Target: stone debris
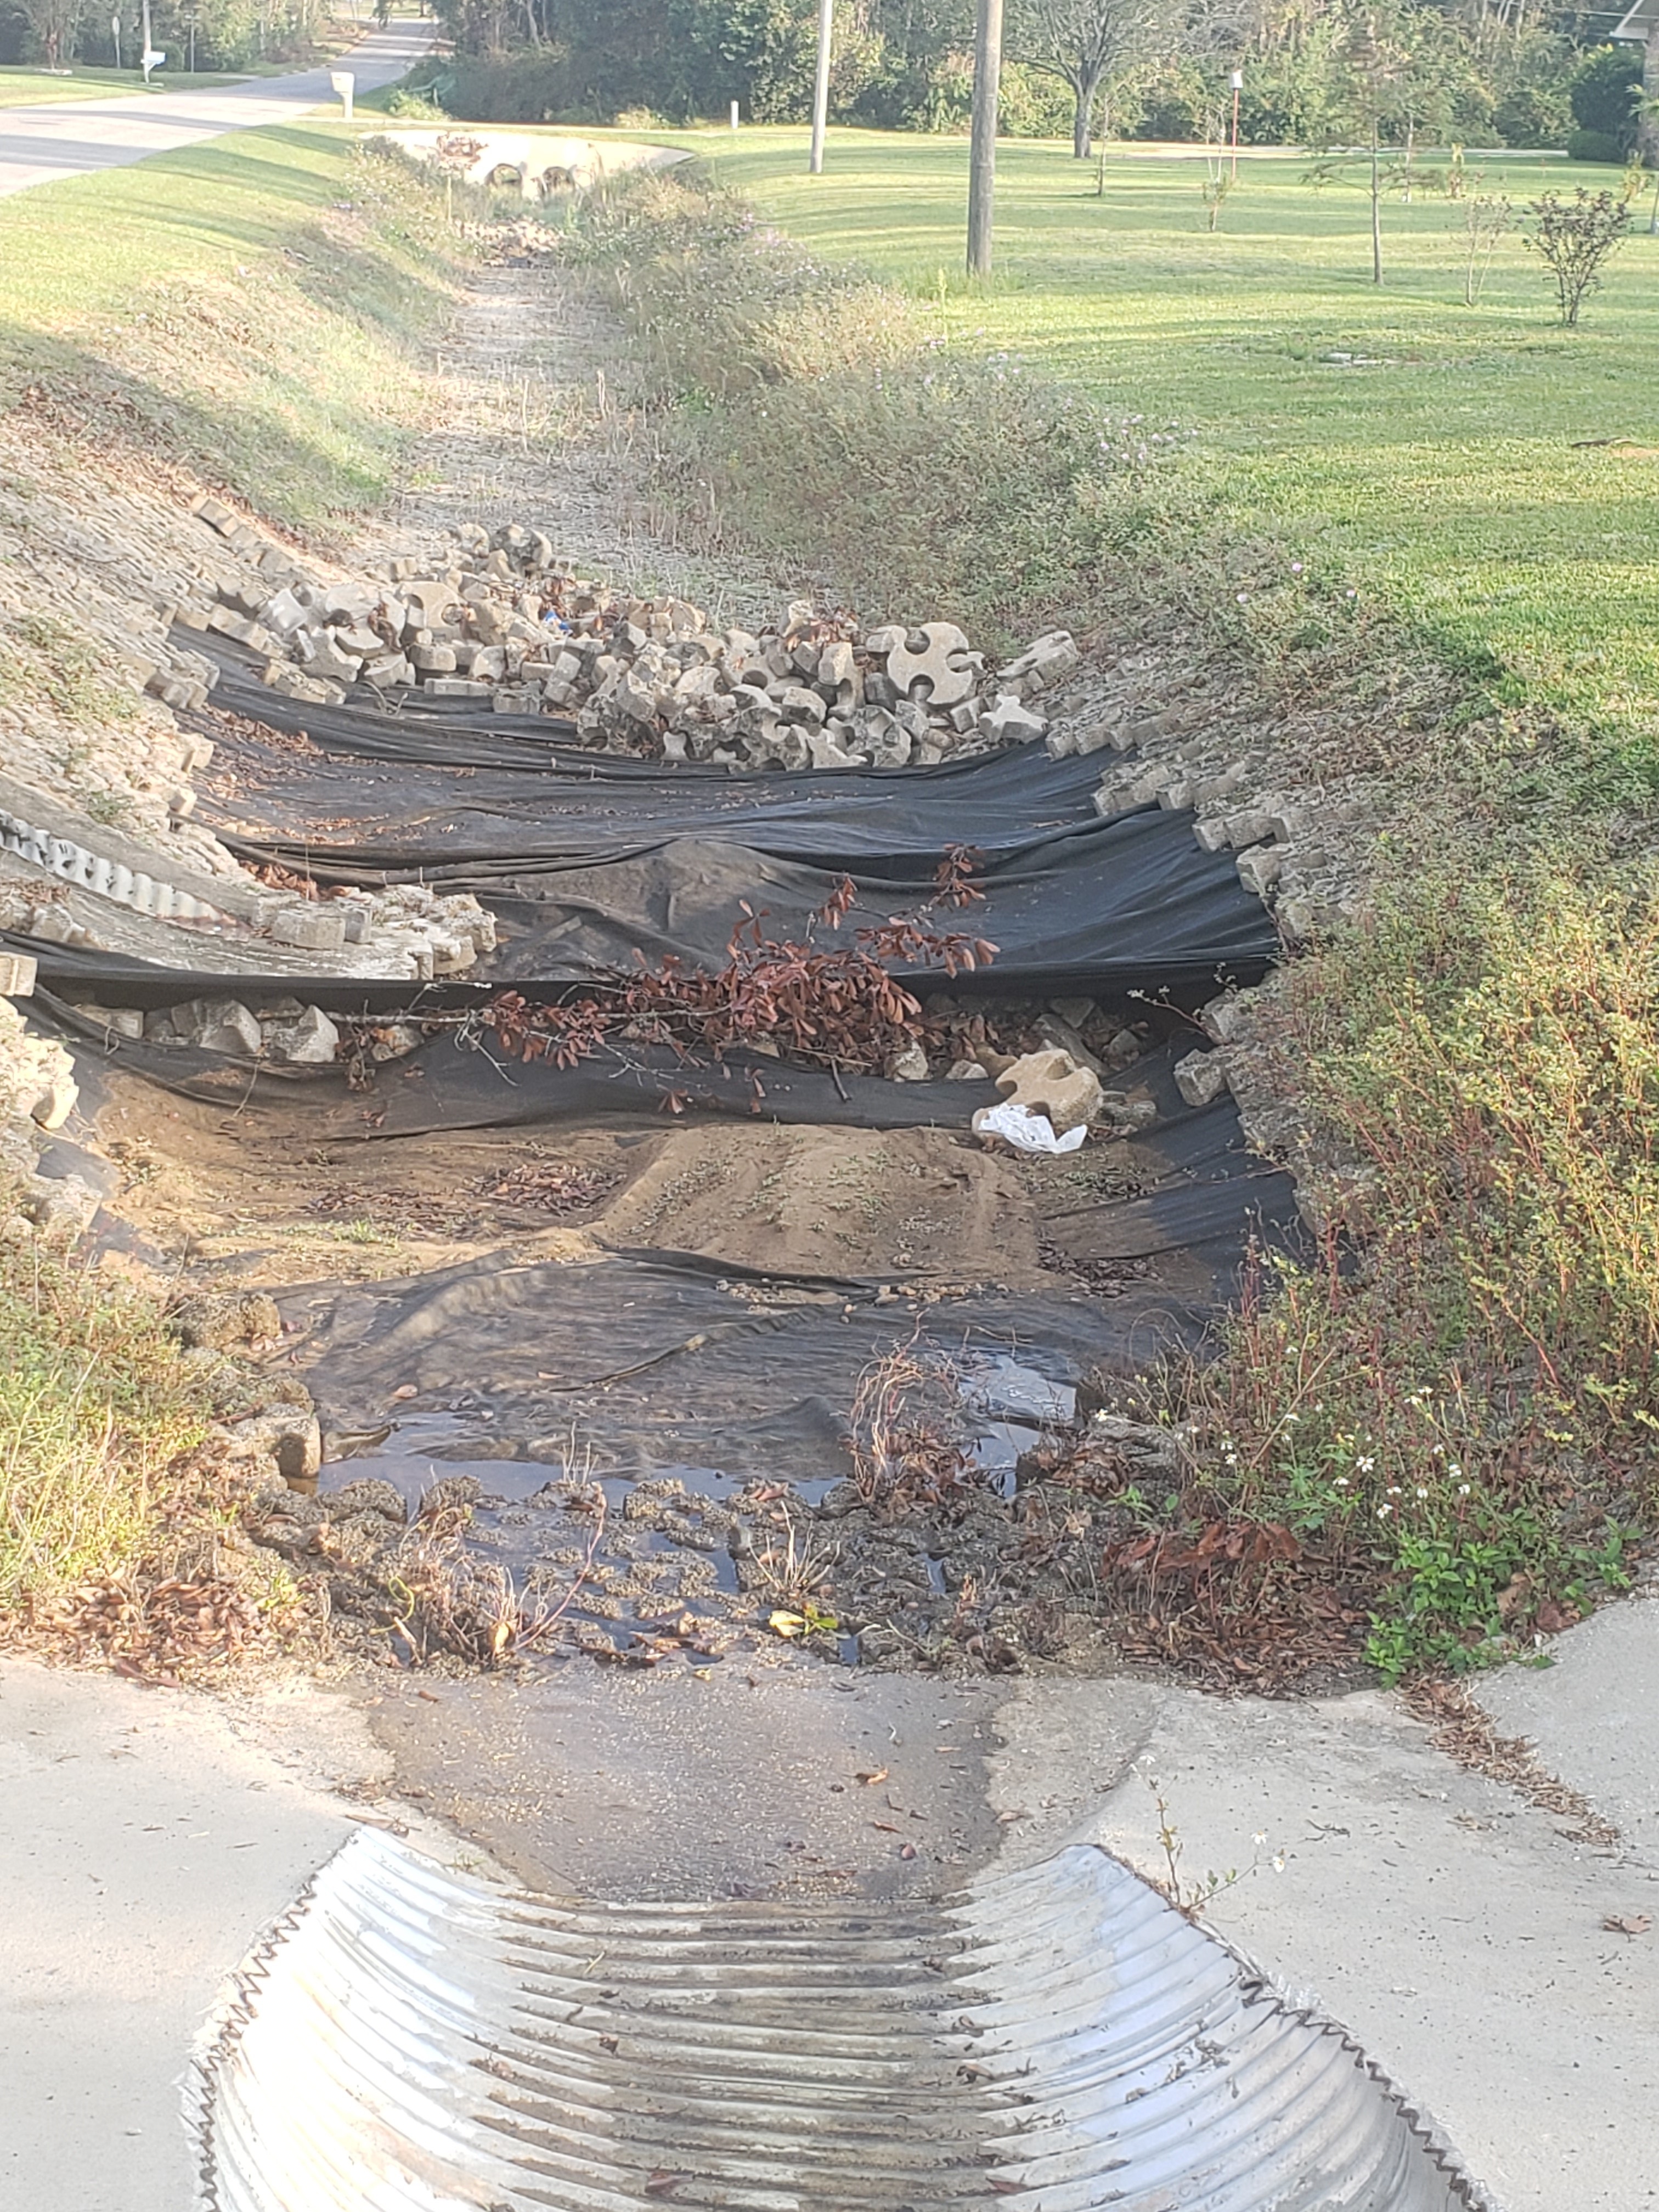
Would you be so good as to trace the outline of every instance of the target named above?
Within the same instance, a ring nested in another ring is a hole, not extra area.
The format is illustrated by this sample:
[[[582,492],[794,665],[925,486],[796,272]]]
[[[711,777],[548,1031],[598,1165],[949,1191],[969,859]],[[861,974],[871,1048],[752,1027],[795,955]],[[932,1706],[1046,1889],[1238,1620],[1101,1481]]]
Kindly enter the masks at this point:
[[[578,744],[644,757],[714,762],[738,769],[912,766],[1042,738],[1049,723],[1032,702],[1078,664],[1079,650],[1067,632],[1048,633],[1001,670],[991,670],[961,629],[945,621],[861,629],[850,617],[821,616],[798,601],[775,629],[712,629],[703,611],[681,598],[627,599],[578,574],[543,532],[511,523],[489,533],[473,525],[457,532],[454,556],[440,574],[418,575],[413,560],[392,559],[386,579],[356,585],[310,578],[280,548],[261,556],[253,583],[241,572],[220,584],[217,603],[194,611],[207,628],[261,654],[265,684],[299,701],[337,705],[364,686],[389,697],[405,691],[501,713],[558,716],[574,723]],[[204,498],[194,511],[234,549],[255,536],[222,502]]]
[[[1177,1089],[1187,1105],[1197,1109],[1210,1105],[1227,1087],[1226,1062],[1221,1053],[1203,1048],[1188,1054],[1176,1064],[1173,1073]]]
[[[1103,1086],[1094,1070],[1081,1066],[1065,1050],[1053,1049],[1026,1054],[1008,1063],[996,1076],[997,1085],[1005,1098],[1032,1115],[1043,1115],[1058,1135],[1091,1123],[1102,1115],[1103,1102]],[[972,1125],[977,1133],[984,1117],[998,1109],[982,1109],[974,1115]]]

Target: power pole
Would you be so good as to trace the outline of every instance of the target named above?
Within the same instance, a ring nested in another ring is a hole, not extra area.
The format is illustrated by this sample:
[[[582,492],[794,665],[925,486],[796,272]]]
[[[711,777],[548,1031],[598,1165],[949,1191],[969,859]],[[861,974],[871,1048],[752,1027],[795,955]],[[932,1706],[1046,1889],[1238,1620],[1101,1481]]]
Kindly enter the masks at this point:
[[[992,263],[994,175],[1004,0],[978,0],[976,42],[970,144],[967,265],[970,275],[988,276]]]
[[[820,0],[818,20],[817,46],[811,140],[809,170],[813,175],[823,172],[831,60],[834,0]]]

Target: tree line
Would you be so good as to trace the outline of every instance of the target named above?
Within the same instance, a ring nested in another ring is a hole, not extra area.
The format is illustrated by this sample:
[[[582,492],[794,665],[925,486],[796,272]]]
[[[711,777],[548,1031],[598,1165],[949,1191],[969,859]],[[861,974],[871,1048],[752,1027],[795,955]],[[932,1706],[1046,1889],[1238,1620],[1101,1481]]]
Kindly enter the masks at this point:
[[[1374,121],[1383,143],[1564,147],[1590,159],[1623,159],[1641,129],[1643,50],[1606,43],[1613,14],[1565,13],[1534,0],[1007,0],[1001,124],[1009,136],[1068,136],[1082,158],[1101,136],[1215,142],[1231,135],[1235,71],[1240,142],[1323,147],[1367,141]],[[451,112],[479,119],[598,122],[724,118],[732,100],[755,122],[800,121],[810,113],[815,51],[816,0],[436,0],[455,52],[440,88]],[[833,119],[878,128],[943,131],[966,129],[972,87],[974,0],[838,0],[830,98]]]

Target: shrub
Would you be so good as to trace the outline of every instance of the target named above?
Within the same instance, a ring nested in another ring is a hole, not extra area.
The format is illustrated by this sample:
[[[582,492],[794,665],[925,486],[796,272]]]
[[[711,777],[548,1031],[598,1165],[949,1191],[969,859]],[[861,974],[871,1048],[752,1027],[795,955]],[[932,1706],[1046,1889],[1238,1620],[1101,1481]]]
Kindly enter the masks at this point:
[[[1595,129],[1576,128],[1566,136],[1566,149],[1569,158],[1577,161],[1621,167],[1626,152],[1618,137],[1607,131]]]
[[[1601,284],[1603,267],[1629,232],[1630,213],[1627,198],[1606,191],[1592,195],[1581,186],[1570,204],[1551,192],[1530,204],[1536,226],[1524,242],[1542,258],[1556,287],[1560,322],[1566,327],[1577,327],[1583,300]]]
[[[1287,1267],[1230,1323],[1221,1360],[1184,1378],[1205,1481],[1194,1506],[1286,1528],[1342,1576],[1358,1571],[1374,1591],[1369,1655],[1387,1674],[1473,1663],[1509,1631],[1559,1626],[1622,1578],[1631,1527],[1652,1516],[1659,1422],[1659,871],[1619,891],[1540,863],[1464,878],[1437,870],[1384,896],[1375,920],[1287,974],[1288,1023],[1315,1109],[1363,1152],[1363,1245],[1354,1267]]]

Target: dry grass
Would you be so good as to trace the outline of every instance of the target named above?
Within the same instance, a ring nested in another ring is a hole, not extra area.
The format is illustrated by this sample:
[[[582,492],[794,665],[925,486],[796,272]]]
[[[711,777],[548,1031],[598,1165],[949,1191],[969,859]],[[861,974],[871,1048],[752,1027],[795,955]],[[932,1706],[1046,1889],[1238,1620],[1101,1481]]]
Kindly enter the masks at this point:
[[[7,1364],[0,1380],[0,1607],[11,1607],[97,1577],[119,1577],[141,1556],[176,1487],[174,1462],[201,1438],[210,1414],[207,1383],[164,1328],[158,1303],[31,1243],[0,1245],[0,1338]]]

